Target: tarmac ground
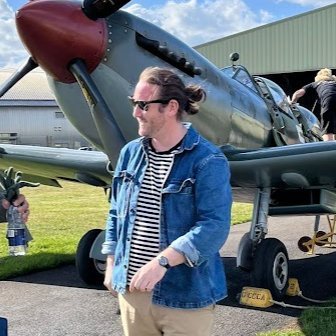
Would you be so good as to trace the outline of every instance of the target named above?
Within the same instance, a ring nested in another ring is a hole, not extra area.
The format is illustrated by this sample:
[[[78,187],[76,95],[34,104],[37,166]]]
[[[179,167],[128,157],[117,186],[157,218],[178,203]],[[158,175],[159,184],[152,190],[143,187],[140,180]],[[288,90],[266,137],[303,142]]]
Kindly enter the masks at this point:
[[[90,288],[84,284],[78,276],[74,265],[68,265],[59,268],[23,276],[0,282],[0,316],[8,319],[8,326],[9,336],[65,336],[122,336],[117,300],[113,297],[103,287],[95,288]],[[258,332],[282,329],[298,326],[298,317],[302,312],[298,309],[281,307],[274,305],[266,309],[255,308],[240,305],[238,298],[243,286],[249,286],[249,274],[236,268],[235,257],[240,238],[249,228],[250,223],[233,226],[228,240],[221,251],[227,275],[229,296],[216,306],[214,331],[212,336],[245,336],[254,335]],[[336,257],[335,248],[317,247],[315,255],[309,256],[297,249],[297,242],[300,237],[305,235],[312,236],[314,217],[275,217],[269,219],[269,237],[275,237],[281,240],[286,246],[290,260],[290,277],[298,278],[301,290],[306,297],[322,300],[336,297],[336,268],[334,263]],[[288,297],[285,301],[292,304],[301,305],[312,305],[298,297]],[[326,230],[326,218],[321,218],[321,229]]]

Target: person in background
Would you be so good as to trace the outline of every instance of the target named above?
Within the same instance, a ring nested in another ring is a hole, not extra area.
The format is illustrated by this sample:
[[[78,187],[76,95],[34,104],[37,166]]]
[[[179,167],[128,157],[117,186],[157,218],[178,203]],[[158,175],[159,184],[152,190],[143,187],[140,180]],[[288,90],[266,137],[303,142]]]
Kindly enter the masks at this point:
[[[219,250],[225,242],[229,232],[232,201],[228,161],[219,148],[202,137],[191,125],[182,121],[185,114],[192,115],[198,113],[198,103],[205,99],[205,91],[199,86],[184,84],[180,77],[171,70],[151,66],[142,72],[130,101],[133,106],[133,115],[138,122],[138,132],[141,137],[128,143],[121,151],[113,177],[111,204],[106,227],[106,236],[101,253],[108,255],[104,284],[113,294],[118,293],[122,323],[125,335],[143,336],[158,335],[182,335],[205,336],[211,334],[215,303],[228,295],[223,263],[220,257]]]
[[[291,103],[296,103],[298,100],[300,98],[306,94],[316,95],[321,107],[321,112],[319,118],[323,129],[325,129],[325,133],[322,138],[326,141],[335,140],[336,128],[336,85],[335,76],[332,75],[332,70],[325,68],[320,70],[317,74],[315,78],[315,82],[310,83],[304,86],[293,94],[291,101]]]

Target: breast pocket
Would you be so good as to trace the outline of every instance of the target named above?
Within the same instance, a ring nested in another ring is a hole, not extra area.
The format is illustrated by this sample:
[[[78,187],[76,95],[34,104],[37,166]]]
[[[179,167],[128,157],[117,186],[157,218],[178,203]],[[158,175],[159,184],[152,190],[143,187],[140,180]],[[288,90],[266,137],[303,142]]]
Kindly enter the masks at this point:
[[[129,210],[130,205],[131,197],[134,191],[135,179],[135,174],[127,171],[121,171],[116,173],[114,177],[114,184],[116,188],[117,192],[117,204],[116,208],[118,213],[116,214],[118,218],[122,218],[126,216]]]
[[[180,181],[176,180],[172,180],[167,186],[167,187],[163,189],[163,193],[170,194],[182,195],[189,196],[187,195],[192,196],[194,192],[194,189],[195,179],[189,178],[188,179]]]
[[[179,181],[176,180],[170,181],[166,188],[163,189],[164,205],[164,217],[165,217],[168,240],[170,242],[189,231],[194,224],[196,215],[195,208],[195,179],[190,178]]]

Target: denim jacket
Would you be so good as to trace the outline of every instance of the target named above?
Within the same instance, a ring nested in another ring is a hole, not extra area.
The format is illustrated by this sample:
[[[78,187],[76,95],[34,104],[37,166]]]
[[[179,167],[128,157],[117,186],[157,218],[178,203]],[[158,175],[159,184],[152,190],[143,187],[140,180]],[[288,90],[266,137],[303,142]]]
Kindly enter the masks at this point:
[[[160,229],[160,250],[170,247],[183,254],[188,262],[168,269],[162,280],[155,287],[153,291],[153,303],[175,308],[190,309],[204,307],[213,304],[227,295],[226,281],[224,271],[224,267],[219,254],[219,250],[226,240],[229,232],[232,199],[231,195],[229,166],[225,157],[217,147],[201,137],[198,132],[190,126],[174,158],[174,162],[163,187],[162,194]],[[122,150],[114,174],[112,185],[111,207],[107,221],[105,241],[103,245],[102,254],[114,255],[114,264],[112,282],[113,289],[121,293],[125,293],[126,287],[131,237],[136,215],[137,199],[147,164],[147,155],[148,139],[140,138],[127,144]]]

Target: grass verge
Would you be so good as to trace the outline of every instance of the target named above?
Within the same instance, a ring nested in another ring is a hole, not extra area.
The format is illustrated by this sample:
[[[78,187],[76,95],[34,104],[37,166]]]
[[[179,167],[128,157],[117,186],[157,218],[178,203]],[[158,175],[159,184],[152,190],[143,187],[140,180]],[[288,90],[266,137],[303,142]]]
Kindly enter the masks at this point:
[[[262,333],[259,333],[255,336],[328,336],[335,335],[336,325],[336,300],[334,299],[327,304],[324,304],[325,308],[321,307],[304,310],[302,314],[299,318],[299,322],[300,330],[280,330]]]
[[[81,184],[68,182],[62,182],[63,188],[58,188],[45,186],[41,186],[37,188],[24,188],[22,191],[27,198],[30,204],[31,213],[28,225],[34,239],[29,246],[29,251],[27,255],[23,257],[9,257],[6,237],[6,223],[0,224],[0,280],[44,269],[52,268],[59,265],[74,262],[77,245],[81,237],[89,230],[95,228],[104,228],[108,207],[107,197],[101,188],[96,188]],[[251,216],[251,204],[234,204],[233,211],[233,223],[240,223],[248,221]]]
[[[74,183],[66,182],[63,189],[54,187],[42,186],[35,188],[24,188],[22,192],[25,194],[30,204],[31,213],[28,225],[34,239],[30,244],[28,254],[23,257],[9,257],[6,237],[6,223],[0,224],[0,280],[15,276],[29,273],[35,271],[54,267],[62,264],[73,263],[78,242],[85,232],[93,228],[104,228],[108,207],[107,199],[102,189]]]

